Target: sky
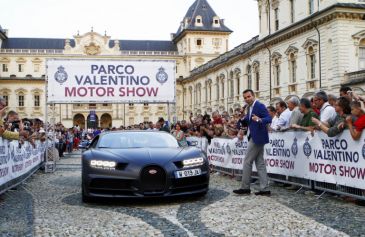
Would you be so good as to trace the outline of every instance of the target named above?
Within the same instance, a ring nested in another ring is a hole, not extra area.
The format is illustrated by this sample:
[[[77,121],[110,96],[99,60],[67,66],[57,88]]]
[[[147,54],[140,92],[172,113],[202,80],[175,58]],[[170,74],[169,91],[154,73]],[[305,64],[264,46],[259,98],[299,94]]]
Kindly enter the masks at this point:
[[[103,34],[106,32],[113,39],[156,40],[171,40],[170,34],[176,32],[184,16],[189,8],[195,0],[0,0],[0,24],[4,29],[8,29],[10,37],[68,38],[72,38],[78,31],[82,34],[90,31],[92,26],[94,31]],[[220,18],[225,19],[225,23],[233,32],[230,38],[230,49],[250,39],[259,33],[257,1],[253,0],[207,0]]]

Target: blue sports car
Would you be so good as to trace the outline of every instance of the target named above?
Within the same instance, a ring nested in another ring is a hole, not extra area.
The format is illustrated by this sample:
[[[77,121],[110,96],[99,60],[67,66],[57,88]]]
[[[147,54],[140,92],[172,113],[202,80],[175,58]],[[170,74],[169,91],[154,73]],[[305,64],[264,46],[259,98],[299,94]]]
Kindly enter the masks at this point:
[[[209,185],[209,167],[206,155],[199,150],[193,147],[179,147],[177,140],[171,135],[165,132],[145,131],[119,131],[101,134],[95,137],[87,149],[82,155],[82,198],[84,202],[88,202],[97,197],[137,198],[150,197],[162,197],[186,195],[199,195],[203,196],[207,193]]]

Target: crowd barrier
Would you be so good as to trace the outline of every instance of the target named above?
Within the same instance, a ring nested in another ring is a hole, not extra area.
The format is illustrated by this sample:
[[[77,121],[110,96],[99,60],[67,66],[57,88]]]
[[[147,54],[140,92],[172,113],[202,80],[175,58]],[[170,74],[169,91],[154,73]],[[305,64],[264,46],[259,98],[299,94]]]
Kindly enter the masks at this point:
[[[9,141],[4,139],[0,137],[0,194],[1,194],[10,189],[21,183],[39,169],[42,165],[44,161],[44,155],[46,147],[46,142],[35,141],[35,147],[28,142],[20,145],[18,141]]]
[[[342,134],[336,137],[330,138],[323,132],[316,132],[312,134],[309,132],[299,132],[269,133],[270,142],[264,146],[264,157],[269,177],[273,181],[297,185],[302,187],[313,188],[324,191],[351,196],[361,199],[365,199],[365,134],[357,141],[353,140],[349,132],[345,130]],[[214,138],[206,149],[206,154],[213,169],[220,172],[234,176],[241,176],[243,164],[247,149],[248,143],[246,136],[242,141],[235,139]],[[206,139],[204,138],[188,138],[193,140]],[[254,175],[256,170],[254,165]]]

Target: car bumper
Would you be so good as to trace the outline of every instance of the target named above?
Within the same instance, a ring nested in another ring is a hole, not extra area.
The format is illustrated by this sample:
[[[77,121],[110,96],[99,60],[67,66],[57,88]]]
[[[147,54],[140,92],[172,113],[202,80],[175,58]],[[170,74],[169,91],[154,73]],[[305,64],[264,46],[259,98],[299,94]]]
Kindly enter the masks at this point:
[[[201,174],[202,175],[184,178],[175,178],[174,171],[167,172],[166,183],[163,189],[157,191],[145,190],[141,181],[140,177],[135,177],[131,174],[116,171],[112,171],[108,174],[107,172],[93,169],[88,170],[93,172],[83,172],[82,178],[83,192],[85,196],[92,197],[124,198],[136,198],[159,197],[170,197],[192,195],[202,194],[207,192],[209,187],[209,173],[208,169],[204,167]]]

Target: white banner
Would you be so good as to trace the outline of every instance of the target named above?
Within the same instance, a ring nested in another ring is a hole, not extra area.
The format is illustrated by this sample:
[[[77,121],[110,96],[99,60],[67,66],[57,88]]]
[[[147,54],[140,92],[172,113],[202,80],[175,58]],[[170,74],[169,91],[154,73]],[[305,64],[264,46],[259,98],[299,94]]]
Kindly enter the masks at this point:
[[[42,147],[44,145],[39,141],[36,142],[35,147],[28,142],[26,142],[22,145],[20,147],[18,141],[10,141],[0,138],[0,186],[28,172],[41,163],[44,150]]]
[[[149,60],[137,61],[95,60],[63,60],[51,59],[47,61],[47,73],[48,81],[47,85],[48,99],[48,103],[77,103],[81,102],[110,103],[114,102],[121,103],[175,103],[175,61],[155,61]]]
[[[340,136],[332,138],[321,132],[316,132],[313,137],[310,132],[298,132],[270,133],[270,143],[264,146],[264,156],[268,173],[277,174],[308,179],[323,182],[336,184],[363,189],[365,189],[365,133],[359,141],[354,141],[348,131],[344,131]],[[226,168],[237,169],[242,169],[247,147],[247,139],[240,143],[238,143],[233,140],[214,138],[208,148],[208,158],[212,165]]]

